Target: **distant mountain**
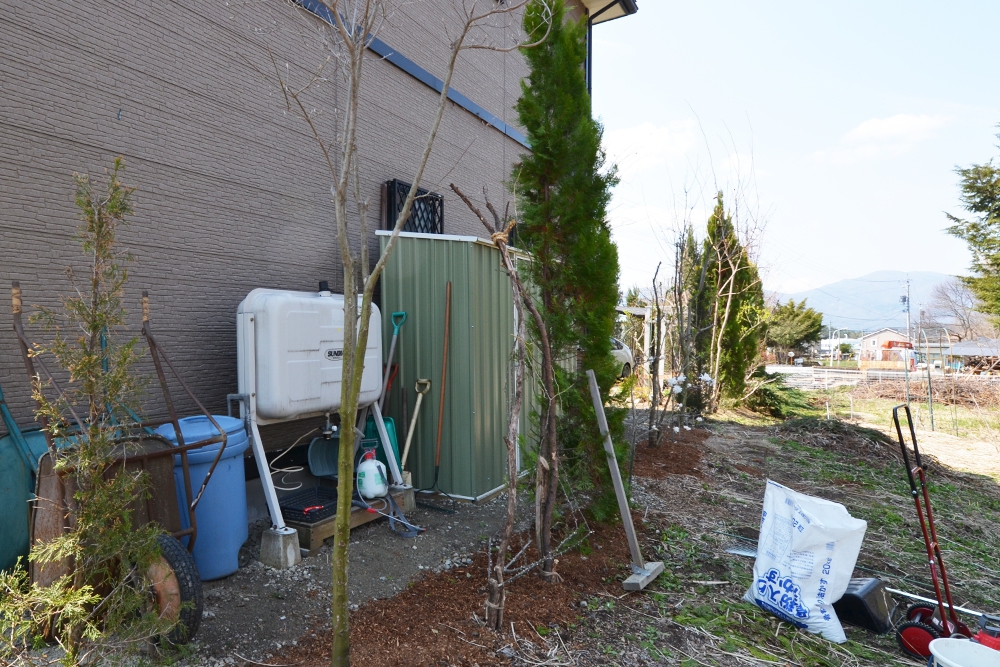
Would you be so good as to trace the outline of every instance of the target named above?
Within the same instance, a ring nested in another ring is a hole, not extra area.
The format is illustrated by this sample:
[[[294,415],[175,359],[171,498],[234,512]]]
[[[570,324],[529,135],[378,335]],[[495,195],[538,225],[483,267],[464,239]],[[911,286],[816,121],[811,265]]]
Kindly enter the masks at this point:
[[[825,286],[792,294],[776,295],[783,302],[790,298],[797,300],[806,299],[808,306],[824,314],[824,323],[840,328],[873,330],[884,327],[905,327],[905,305],[900,302],[900,297],[905,294],[905,279],[910,278],[911,318],[914,324],[918,322],[920,304],[928,304],[932,288],[952,277],[942,273],[926,271],[911,272],[891,271],[877,271],[858,278],[842,280]]]

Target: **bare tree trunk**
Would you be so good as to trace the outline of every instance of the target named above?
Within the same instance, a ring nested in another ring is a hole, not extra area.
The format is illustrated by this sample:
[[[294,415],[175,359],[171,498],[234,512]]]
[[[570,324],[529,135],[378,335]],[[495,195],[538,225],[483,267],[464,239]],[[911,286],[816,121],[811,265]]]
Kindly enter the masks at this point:
[[[525,323],[522,303],[531,299],[523,284],[509,255],[507,243],[514,221],[505,224],[487,198],[486,203],[494,218],[496,227],[492,227],[483,215],[455,184],[450,184],[451,188],[477,216],[489,232],[501,256],[501,261],[510,280],[517,323],[513,357],[515,366],[514,393],[508,412],[508,426],[505,441],[507,453],[507,490],[508,494],[507,511],[496,560],[488,574],[488,599],[486,605],[486,626],[495,631],[502,631],[505,599],[504,576],[506,557],[516,517],[517,483],[517,452],[520,415],[523,399],[525,352]]]
[[[556,435],[556,398],[553,355],[546,325],[533,298],[510,263],[506,268],[520,296],[521,301],[531,315],[538,333],[542,357],[543,391],[546,398],[546,404],[541,420],[541,434],[536,474],[536,491],[535,514],[536,541],[542,560],[542,578],[547,581],[558,581],[562,578],[554,571],[554,559],[551,555],[551,529],[557,491],[559,454]],[[503,234],[504,240],[510,229],[496,233],[471,201],[452,183],[452,188],[490,231],[495,244]],[[486,203],[499,227],[501,219],[487,198]],[[501,251],[506,254],[506,241],[502,240],[505,248]]]
[[[734,266],[730,251],[726,248],[716,250],[718,267],[721,276],[723,262],[729,265],[729,275],[725,281],[717,287],[714,310],[715,312],[712,343],[712,360],[710,364],[712,378],[718,380],[719,376],[725,330],[729,321],[735,290],[735,283],[738,267]],[[712,386],[709,398],[710,411],[714,412],[718,405],[722,382],[716,381]],[[725,305],[720,314],[720,301],[724,297]]]
[[[543,367],[543,388],[547,401],[542,420],[542,434],[537,465],[536,498],[536,537],[540,555],[543,560],[541,575],[543,580],[555,582],[561,579],[554,571],[554,559],[552,555],[551,532],[557,492],[559,455],[556,427],[556,407],[557,395],[555,389],[553,355],[546,331],[544,329],[539,332],[542,339]],[[540,314],[536,321],[541,319]]]
[[[654,330],[653,335],[653,353],[650,360],[651,387],[650,406],[648,420],[647,447],[655,447],[660,441],[660,424],[657,415],[662,399],[661,392],[661,382],[659,370],[662,351],[662,316],[660,300],[657,284],[657,278],[662,262],[657,265],[652,282],[653,292],[653,306],[655,315],[653,323]]]
[[[348,555],[351,503],[353,492],[353,456],[365,351],[368,341],[372,299],[376,283],[389,258],[404,224],[408,218],[432,150],[443,115],[448,106],[448,94],[459,54],[466,49],[505,51],[534,46],[545,40],[549,34],[531,36],[537,41],[506,47],[480,41],[465,42],[473,29],[483,39],[481,29],[491,26],[495,17],[514,16],[527,4],[527,0],[500,4],[474,1],[460,5],[463,23],[452,43],[435,114],[412,180],[412,185],[395,223],[385,251],[369,273],[367,226],[368,203],[362,193],[358,161],[357,130],[359,119],[359,96],[366,50],[387,12],[384,0],[323,0],[333,22],[334,39],[339,40],[332,57],[339,60],[347,87],[347,96],[336,156],[321,135],[309,111],[311,105],[302,98],[315,82],[324,80],[320,71],[303,87],[292,87],[282,76],[281,70],[273,59],[274,71],[288,109],[305,120],[324,156],[332,179],[336,229],[344,275],[344,351],[342,371],[340,450],[338,460],[338,498],[332,559],[332,642],[331,665],[345,667],[349,665]],[[361,221],[361,249],[358,257],[352,251],[348,229],[347,204],[353,195]]]

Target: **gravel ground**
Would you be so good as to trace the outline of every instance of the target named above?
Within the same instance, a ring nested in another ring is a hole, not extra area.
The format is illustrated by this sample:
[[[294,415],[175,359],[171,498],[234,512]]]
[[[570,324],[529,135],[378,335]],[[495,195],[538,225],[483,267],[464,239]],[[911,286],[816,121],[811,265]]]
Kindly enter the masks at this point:
[[[241,552],[241,566],[237,573],[220,580],[204,583],[205,607],[202,623],[194,642],[188,648],[193,652],[178,664],[187,667],[202,667],[230,664],[243,664],[243,659],[265,661],[283,647],[296,646],[301,639],[329,626],[330,610],[330,562],[332,538],[314,556],[304,559],[300,565],[286,570],[275,570],[262,565],[256,558],[265,522],[252,527],[251,536]],[[419,507],[406,518],[427,530],[412,540],[393,534],[385,520],[376,521],[352,530],[349,571],[351,609],[368,600],[391,597],[425,572],[439,572],[471,563],[471,557],[501,525],[506,501],[505,494],[480,504],[458,503],[457,514],[447,514]]]

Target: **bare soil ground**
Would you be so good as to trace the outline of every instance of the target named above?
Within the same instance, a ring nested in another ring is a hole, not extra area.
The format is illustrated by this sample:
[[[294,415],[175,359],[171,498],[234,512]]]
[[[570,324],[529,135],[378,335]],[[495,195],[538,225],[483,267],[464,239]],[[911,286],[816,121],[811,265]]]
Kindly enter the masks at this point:
[[[187,650],[190,654],[179,663],[193,666],[266,663],[274,654],[327,632],[330,618],[330,548],[328,544],[296,567],[281,571],[268,568],[256,561],[263,524],[255,527],[241,553],[241,568],[233,576],[204,584],[205,613],[195,641]],[[409,583],[427,573],[455,571],[468,566],[489,535],[497,530],[503,517],[505,498],[498,498],[480,504],[458,503],[457,514],[440,513],[419,506],[407,519],[428,529],[415,539],[404,539],[394,534],[383,519],[352,530],[349,567],[351,584],[349,597],[353,610],[370,601],[392,597],[406,589]]]
[[[560,584],[544,584],[532,573],[514,582],[508,590],[504,632],[494,633],[482,627],[486,561],[483,542],[500,524],[503,499],[482,507],[464,507],[457,517],[423,515],[418,520],[432,526],[415,551],[378,523],[358,531],[351,558],[352,600],[360,604],[352,614],[352,663],[372,667],[403,665],[751,665],[915,665],[901,655],[892,636],[878,636],[847,627],[848,644],[836,645],[786,625],[740,599],[751,581],[752,559],[725,553],[728,546],[754,547],[765,480],[770,478],[808,494],[840,502],[870,525],[854,576],[879,576],[895,587],[927,594],[929,582],[913,510],[896,446],[878,432],[839,422],[807,419],[766,426],[720,422],[667,437],[657,448],[637,447],[634,471],[633,513],[646,559],[663,561],[667,570],[644,592],[625,594],[620,583],[628,574],[628,551],[621,525],[598,526],[582,549],[562,555],[557,568],[565,578]],[[286,574],[250,567],[208,589],[215,618],[208,619],[192,664],[329,665],[328,560],[323,554]],[[930,458],[935,504],[958,602],[986,610],[1000,611],[1000,493],[990,451],[976,444],[950,440],[953,436],[918,434]]]
[[[921,428],[916,431],[920,450],[947,464],[952,469],[968,473],[988,475],[1000,480],[1000,448],[996,441],[980,437],[959,437],[947,432],[948,424],[946,407],[941,416],[940,427],[933,432],[928,428]],[[871,428],[878,428],[876,425],[862,421],[859,425]]]

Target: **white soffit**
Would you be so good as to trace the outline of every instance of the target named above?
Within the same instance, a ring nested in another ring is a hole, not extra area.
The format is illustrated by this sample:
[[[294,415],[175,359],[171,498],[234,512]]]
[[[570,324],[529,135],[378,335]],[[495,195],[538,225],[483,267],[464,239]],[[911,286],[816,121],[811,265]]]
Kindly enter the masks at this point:
[[[581,0],[582,4],[586,7],[589,15],[593,17],[593,23],[594,25],[633,14],[638,10],[635,0]]]

